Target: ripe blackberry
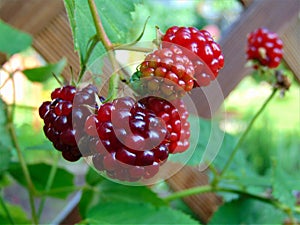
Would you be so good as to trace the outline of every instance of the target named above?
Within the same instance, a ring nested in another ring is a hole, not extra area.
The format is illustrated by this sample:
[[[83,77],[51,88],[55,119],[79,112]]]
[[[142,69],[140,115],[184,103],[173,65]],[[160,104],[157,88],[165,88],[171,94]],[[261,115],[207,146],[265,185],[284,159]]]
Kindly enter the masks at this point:
[[[183,101],[179,99],[174,100],[170,102],[164,99],[150,96],[145,98],[141,100],[145,105],[149,109],[155,113],[155,115],[162,119],[166,125],[168,130],[168,134],[165,140],[165,143],[169,149],[169,153],[178,153],[186,151],[189,147],[190,143],[189,144],[190,132],[190,123],[188,122],[188,118],[189,114],[185,106]]]
[[[215,79],[218,76],[219,70],[223,68],[224,64],[224,57],[222,53],[221,49],[218,43],[216,43],[208,31],[204,30],[199,30],[193,27],[183,27],[173,26],[168,29],[163,37],[162,36],[163,46],[169,45],[165,42],[173,43],[182,46],[191,51],[195,54],[191,59],[195,67],[195,78],[197,82],[194,82],[194,87],[203,86],[209,85],[210,81]]]
[[[76,91],[76,87],[68,85],[56,89],[51,93],[51,97],[52,101],[43,102],[39,109],[39,113],[40,117],[44,120],[44,132],[47,138],[52,142],[54,147],[58,150],[62,152],[62,156],[69,161],[77,161],[82,155],[79,149],[77,144],[76,137],[83,136],[83,132],[84,122],[86,118],[91,112],[85,107],[77,107],[75,110],[74,107],[75,101],[77,106],[80,106],[84,104],[95,104],[95,89],[91,84],[80,91]]]
[[[265,28],[259,28],[249,34],[248,35],[248,44],[246,52],[247,52],[247,59],[249,60],[253,60],[256,65],[254,67],[256,68],[258,64],[259,65],[265,66],[270,68],[274,68],[278,67],[283,56],[283,43],[282,41],[276,33],[272,32]]]
[[[192,89],[194,85],[194,67],[192,63],[179,46],[173,45],[168,48],[159,49],[150,54],[146,56],[145,60],[141,63],[139,68],[140,72],[141,83],[141,89],[145,91],[147,95],[148,94],[154,94],[157,96],[161,96],[169,99],[172,98],[182,97],[184,94]]]
[[[120,180],[135,181],[142,179],[147,179],[154,176],[158,171],[161,164],[167,160],[169,152],[167,145],[163,143],[167,134],[167,130],[162,120],[156,116],[140,102],[136,102],[130,97],[117,98],[111,103],[104,103],[99,109],[96,115],[92,115],[86,120],[85,129],[86,133],[91,136],[90,146],[91,150],[94,154],[92,158],[95,168],[100,171],[105,171],[108,177]]]

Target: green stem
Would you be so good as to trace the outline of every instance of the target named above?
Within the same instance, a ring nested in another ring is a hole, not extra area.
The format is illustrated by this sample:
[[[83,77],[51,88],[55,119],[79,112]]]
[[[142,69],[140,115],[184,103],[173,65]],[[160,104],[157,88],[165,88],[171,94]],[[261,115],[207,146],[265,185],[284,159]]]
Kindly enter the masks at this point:
[[[7,218],[11,224],[15,224],[15,223],[11,215],[10,214],[10,213],[2,197],[2,192],[1,190],[0,199],[0,204],[2,207],[5,213]]]
[[[53,184],[56,174],[58,167],[59,158],[57,157],[53,165],[52,166],[50,173],[48,177],[47,184],[46,182],[45,192],[48,192],[51,188]],[[38,213],[38,218],[40,218],[43,211],[46,200],[46,195],[44,195],[41,200],[41,202],[39,206]]]
[[[101,41],[106,50],[114,72],[116,77],[110,79],[124,80],[124,78],[122,74],[118,74],[121,72],[119,71],[117,71],[119,67],[119,63],[117,61],[115,56],[114,47],[107,35],[105,31],[100,17],[97,11],[97,9],[94,0],[88,0],[88,2],[93,19],[95,27],[96,27],[97,37],[99,41]],[[116,89],[118,88],[118,82],[114,82],[114,85],[117,85],[113,88]]]
[[[116,98],[118,94],[118,87],[119,77],[117,73],[116,73],[112,74],[112,75],[109,80],[109,83],[108,96],[105,102],[108,102]]]
[[[93,19],[95,26],[97,34],[98,40],[100,40],[103,44],[106,50],[109,51],[113,49],[113,46],[105,31],[100,18],[99,14],[98,14],[96,6],[94,0],[88,0],[88,2]]]
[[[15,105],[12,104],[7,106],[12,107],[14,107],[22,109],[31,110],[36,110],[39,109],[35,106],[22,105],[18,104],[13,104]]]
[[[153,51],[153,49],[152,48],[148,48],[136,46],[124,45],[119,45],[115,47],[115,50],[126,50],[130,51],[141,52],[148,53]]]
[[[38,192],[37,196],[51,195],[55,194],[68,193],[76,191],[85,190],[91,190],[96,191],[93,189],[94,188],[87,185],[83,185],[85,186],[74,186],[58,188],[52,189],[48,191],[46,191]]]
[[[81,80],[85,72],[87,67],[87,63],[94,49],[98,42],[98,40],[94,38],[93,37],[91,44],[88,49],[86,56],[83,62],[82,63],[82,64],[81,70],[79,74],[78,81],[77,80],[78,84]]]
[[[186,197],[197,194],[207,193],[208,192],[212,192],[214,190],[212,186],[210,185],[206,185],[202,186],[199,186],[192,188],[187,189],[173,193],[163,199],[167,202],[169,202],[173,200],[181,198]]]
[[[1,90],[11,78],[12,77],[7,77],[1,85],[0,88]]]
[[[261,107],[252,119],[248,125],[245,131],[239,139],[232,152],[223,169],[220,174],[221,177],[225,172],[228,169],[241,145],[245,139],[245,138],[251,129],[253,125],[256,120],[261,114],[264,110],[268,104],[275,95],[278,89],[273,89],[273,90],[270,96],[269,96]]]
[[[250,193],[243,190],[234,189],[230,188],[226,188],[215,186],[210,185],[206,185],[204,186],[200,186],[188,189],[173,193],[163,199],[167,202],[173,201],[173,200],[193,195],[206,193],[211,192],[222,192],[233,193],[249,197],[250,198],[258,200],[265,203],[270,204],[288,214],[292,210],[287,206],[274,199]]]
[[[34,224],[38,224],[38,220],[37,218],[34,200],[35,188],[32,181],[27,165],[24,158],[22,154],[22,151],[18,142],[18,141],[15,129],[13,122],[15,107],[16,98],[15,97],[15,84],[13,79],[12,78],[13,92],[13,102],[12,107],[9,113],[6,111],[7,115],[8,131],[10,135],[12,142],[13,145],[16,150],[20,165],[26,181],[28,189],[30,207],[31,209],[32,221],[33,219]]]

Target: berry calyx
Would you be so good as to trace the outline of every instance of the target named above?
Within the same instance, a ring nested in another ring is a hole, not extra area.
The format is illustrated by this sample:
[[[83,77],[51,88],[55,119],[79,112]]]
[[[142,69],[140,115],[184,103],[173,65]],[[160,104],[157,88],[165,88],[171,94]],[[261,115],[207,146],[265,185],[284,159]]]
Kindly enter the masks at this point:
[[[194,87],[205,86],[209,85],[211,80],[214,80],[218,75],[219,71],[223,68],[224,64],[224,57],[220,48],[219,44],[215,42],[213,38],[209,32],[205,30],[199,30],[194,27],[182,27],[175,26],[168,28],[165,34],[162,38],[162,45],[165,46],[168,44],[165,42],[173,43],[184,47],[189,50],[196,55],[191,59],[195,67],[195,77],[197,82],[194,82]]]
[[[173,98],[182,97],[185,93],[190,91],[194,85],[194,67],[192,62],[180,47],[173,44],[171,47],[159,49],[147,55],[144,61],[140,64],[139,71],[140,85],[142,89],[148,94],[154,94],[168,99]],[[136,74],[132,75],[136,77]]]
[[[246,52],[247,54],[247,59],[253,61],[255,65],[254,68],[257,68],[257,66],[265,66],[269,68],[274,68],[278,67],[280,63],[283,56],[283,42],[276,33],[272,32],[265,28],[259,28],[254,31],[248,34],[248,43]]]

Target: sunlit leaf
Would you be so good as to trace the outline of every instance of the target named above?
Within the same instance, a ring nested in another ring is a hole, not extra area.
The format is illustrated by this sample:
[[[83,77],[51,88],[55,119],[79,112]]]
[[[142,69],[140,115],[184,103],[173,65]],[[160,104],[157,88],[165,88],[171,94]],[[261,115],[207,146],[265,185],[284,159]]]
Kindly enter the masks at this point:
[[[31,46],[32,40],[31,36],[28,34],[20,31],[12,27],[4,22],[0,20],[0,52],[5,53],[9,55],[13,55],[14,54],[22,51]]]
[[[64,58],[55,64],[49,64],[45,66],[29,69],[24,70],[22,71],[29,80],[35,82],[43,82],[47,80],[55,75],[59,75],[63,70],[67,62],[65,58]]]
[[[65,198],[70,194],[67,189],[64,192],[63,190],[64,188],[68,188],[74,185],[73,181],[74,179],[74,175],[62,168],[58,168],[51,188],[50,191],[51,192],[52,189],[58,189],[58,188],[63,191],[60,192],[51,193],[49,195],[54,197],[61,198]],[[32,164],[28,165],[28,167],[31,177],[36,189],[41,192],[44,191],[46,186],[51,169],[52,166],[44,163],[41,163],[37,164]],[[12,176],[15,179],[22,185],[26,187],[27,185],[26,180],[22,172],[22,169],[19,163],[12,163],[8,171]]]

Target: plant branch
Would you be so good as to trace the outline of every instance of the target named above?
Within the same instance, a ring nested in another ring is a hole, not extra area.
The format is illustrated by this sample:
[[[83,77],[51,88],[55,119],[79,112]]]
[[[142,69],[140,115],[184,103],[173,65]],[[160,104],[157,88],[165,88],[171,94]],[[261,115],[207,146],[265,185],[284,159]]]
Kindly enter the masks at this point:
[[[214,188],[210,185],[205,185],[203,186],[199,186],[187,189],[173,193],[164,198],[163,199],[167,202],[173,201],[173,200],[181,198],[190,196],[192,195],[205,193],[209,192],[213,192]]]
[[[56,174],[58,167],[58,159],[60,158],[56,157],[56,159],[53,165],[52,166],[50,173],[48,177],[47,183],[45,189],[46,192],[48,192],[51,188],[53,184]],[[42,197],[41,202],[39,206],[38,213],[38,218],[40,218],[43,211],[46,200],[46,195]],[[57,157],[58,155],[56,154]]]
[[[85,72],[87,67],[87,63],[94,49],[98,42],[98,39],[94,38],[93,38],[91,42],[91,44],[88,49],[86,56],[83,62],[82,63],[81,69],[79,75],[78,79],[78,83],[80,82]]]
[[[221,170],[220,176],[222,176],[226,171],[228,169],[234,158],[241,145],[245,139],[247,135],[251,129],[253,125],[256,120],[261,114],[264,110],[268,104],[275,95],[278,89],[273,89],[272,93],[270,95],[266,100],[259,110],[257,112],[248,125],[245,131],[241,136],[238,141],[233,150],[222,171]]]
[[[107,35],[105,31],[100,17],[97,11],[96,5],[94,1],[95,0],[88,0],[88,2],[93,19],[95,27],[96,27],[97,37],[99,41],[101,41],[106,50],[110,61],[112,65],[113,70],[116,75],[117,80],[124,80],[124,78],[122,74],[118,74],[120,73],[119,68],[119,64],[116,59],[114,49],[114,47]],[[118,82],[114,82],[115,87],[113,88],[117,89],[118,87]]]
[[[115,50],[126,50],[130,51],[141,52],[148,53],[153,51],[153,49],[152,48],[148,48],[136,46],[124,45],[117,45],[115,48]]]
[[[1,189],[0,200],[0,205],[2,206],[3,210],[5,213],[7,218],[11,224],[15,224],[15,223],[11,215],[10,214],[10,213],[2,197],[2,191]]]
[[[1,90],[11,78],[12,77],[7,77],[1,85],[0,88]]]
[[[95,26],[97,34],[98,40],[100,40],[103,44],[106,50],[109,51],[113,49],[113,46],[105,31],[99,15],[97,11],[96,5],[94,1],[95,0],[88,0],[88,2],[93,19]]]
[[[18,142],[18,141],[15,129],[13,122],[15,107],[16,98],[15,93],[16,90],[15,87],[14,79],[12,77],[13,99],[13,103],[10,112],[6,111],[7,115],[7,119],[8,131],[10,135],[12,142],[13,145],[16,150],[19,161],[27,184],[29,197],[29,201],[31,210],[32,219],[34,223],[34,224],[38,224],[38,220],[37,218],[34,200],[35,188],[32,181],[27,165],[24,158],[22,154],[22,151]]]
[[[275,199],[254,194],[241,190],[230,188],[226,188],[215,186],[210,185],[206,185],[204,186],[200,186],[187,189],[171,194],[163,199],[167,202],[168,202],[172,201],[176,199],[186,197],[197,194],[201,194],[211,192],[220,192],[235,193],[241,195],[246,196],[250,198],[258,200],[265,203],[270,204],[288,214],[291,212],[291,208]]]
[[[83,185],[85,186],[73,186],[58,188],[52,189],[48,191],[46,191],[38,192],[38,196],[50,195],[64,193],[68,193],[76,191],[89,190],[97,191],[94,188],[88,185]]]

